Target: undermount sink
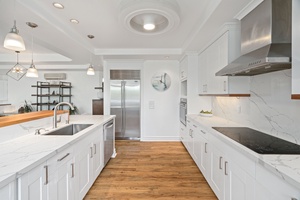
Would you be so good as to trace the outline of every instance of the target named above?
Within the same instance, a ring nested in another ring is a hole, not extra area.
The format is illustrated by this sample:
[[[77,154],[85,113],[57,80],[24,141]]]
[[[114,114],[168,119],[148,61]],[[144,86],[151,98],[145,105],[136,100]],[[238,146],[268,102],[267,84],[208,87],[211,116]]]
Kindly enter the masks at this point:
[[[52,135],[57,136],[62,135],[60,136],[70,135],[74,135],[79,132],[87,128],[92,125],[94,124],[71,124],[69,125],[64,127],[50,132],[48,133],[43,134],[41,135],[48,136]]]

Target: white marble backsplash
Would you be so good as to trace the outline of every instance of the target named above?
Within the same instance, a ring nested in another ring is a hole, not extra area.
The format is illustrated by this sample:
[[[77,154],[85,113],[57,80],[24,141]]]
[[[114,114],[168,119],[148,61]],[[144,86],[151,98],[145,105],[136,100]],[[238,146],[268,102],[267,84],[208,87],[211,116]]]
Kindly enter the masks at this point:
[[[213,98],[213,111],[214,115],[234,121],[275,136],[295,143],[300,144],[300,100],[291,100],[291,70],[285,70],[276,72],[254,76],[251,77],[250,86],[250,90],[251,97],[217,97]]]

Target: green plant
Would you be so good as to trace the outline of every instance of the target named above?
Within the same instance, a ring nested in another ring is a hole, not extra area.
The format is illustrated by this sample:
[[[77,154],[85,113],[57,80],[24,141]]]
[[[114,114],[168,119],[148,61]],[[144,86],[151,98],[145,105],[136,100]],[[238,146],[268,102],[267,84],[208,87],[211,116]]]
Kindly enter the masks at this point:
[[[70,107],[69,110],[70,115],[72,115],[79,114],[79,111],[77,107],[76,106],[72,106],[74,107],[74,109],[73,111]]]
[[[29,105],[25,99],[24,110],[25,113],[32,112],[33,110],[33,108],[30,104]]]

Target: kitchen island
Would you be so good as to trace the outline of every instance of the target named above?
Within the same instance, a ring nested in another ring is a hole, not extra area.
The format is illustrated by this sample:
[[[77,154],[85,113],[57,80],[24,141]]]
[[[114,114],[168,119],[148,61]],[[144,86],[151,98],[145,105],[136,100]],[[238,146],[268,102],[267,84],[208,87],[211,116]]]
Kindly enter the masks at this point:
[[[88,150],[89,157],[96,157],[95,155],[100,153],[102,157],[97,157],[99,165],[103,164],[103,124],[114,119],[115,116],[106,116],[102,115],[98,116],[88,115],[75,115],[70,117],[70,124],[92,124],[92,125],[74,135],[68,136],[46,136],[44,131],[40,135],[35,135],[34,130],[25,135],[5,142],[2,142],[0,148],[0,190],[9,184],[13,183],[11,187],[18,185],[18,187],[22,186],[22,177],[34,169],[40,166],[45,167],[47,176],[48,176],[48,168],[52,166],[52,165],[46,163],[57,155],[64,154],[68,149],[73,148],[67,155],[71,157],[74,156],[72,159],[72,168],[74,171],[74,162],[80,159],[76,157],[76,152],[79,153],[84,150],[84,144]],[[20,196],[19,192],[23,189],[18,188],[18,193],[16,190],[14,196]],[[59,122],[58,128],[60,128],[68,125]],[[41,174],[41,180],[45,182],[45,176]],[[38,127],[41,128],[45,128],[49,130],[53,127],[50,126],[48,127]],[[99,174],[104,166],[102,165],[100,169],[97,169]],[[99,143],[93,142],[99,139]],[[85,177],[91,180],[95,178]],[[8,130],[6,126],[4,130]],[[89,183],[90,187],[93,183]],[[55,163],[58,160],[54,159]],[[49,176],[47,179],[46,184],[48,181]],[[51,173],[51,167],[49,171]]]

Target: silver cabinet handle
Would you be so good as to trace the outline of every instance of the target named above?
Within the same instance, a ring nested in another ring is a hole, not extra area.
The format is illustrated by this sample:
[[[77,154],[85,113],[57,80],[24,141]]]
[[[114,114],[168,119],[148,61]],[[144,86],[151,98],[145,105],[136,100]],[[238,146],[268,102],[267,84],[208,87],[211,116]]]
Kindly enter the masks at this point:
[[[222,159],[224,158],[220,157],[219,158],[219,169],[222,169]]]
[[[56,161],[60,162],[61,161],[70,155],[70,153],[67,153],[66,155]]]
[[[193,127],[197,128],[196,124],[195,126],[194,124]]]
[[[96,144],[94,144],[94,154],[96,154]]]
[[[45,171],[46,179],[44,183],[44,185],[47,185],[49,183],[48,174],[48,167],[46,164],[44,167]]]
[[[228,163],[229,162],[225,161],[225,170],[224,171],[225,175],[228,175],[227,171],[227,167]]]
[[[226,92],[226,81],[224,81],[224,92]]]
[[[72,174],[71,177],[72,178],[74,178],[75,174],[74,176],[74,163],[71,164],[72,173],[70,174]]]
[[[90,147],[91,152],[89,153],[91,153],[90,158],[93,158],[93,147]]]
[[[205,143],[205,153],[207,153],[207,143]]]
[[[206,134],[206,132],[202,130],[200,131],[204,134]]]

